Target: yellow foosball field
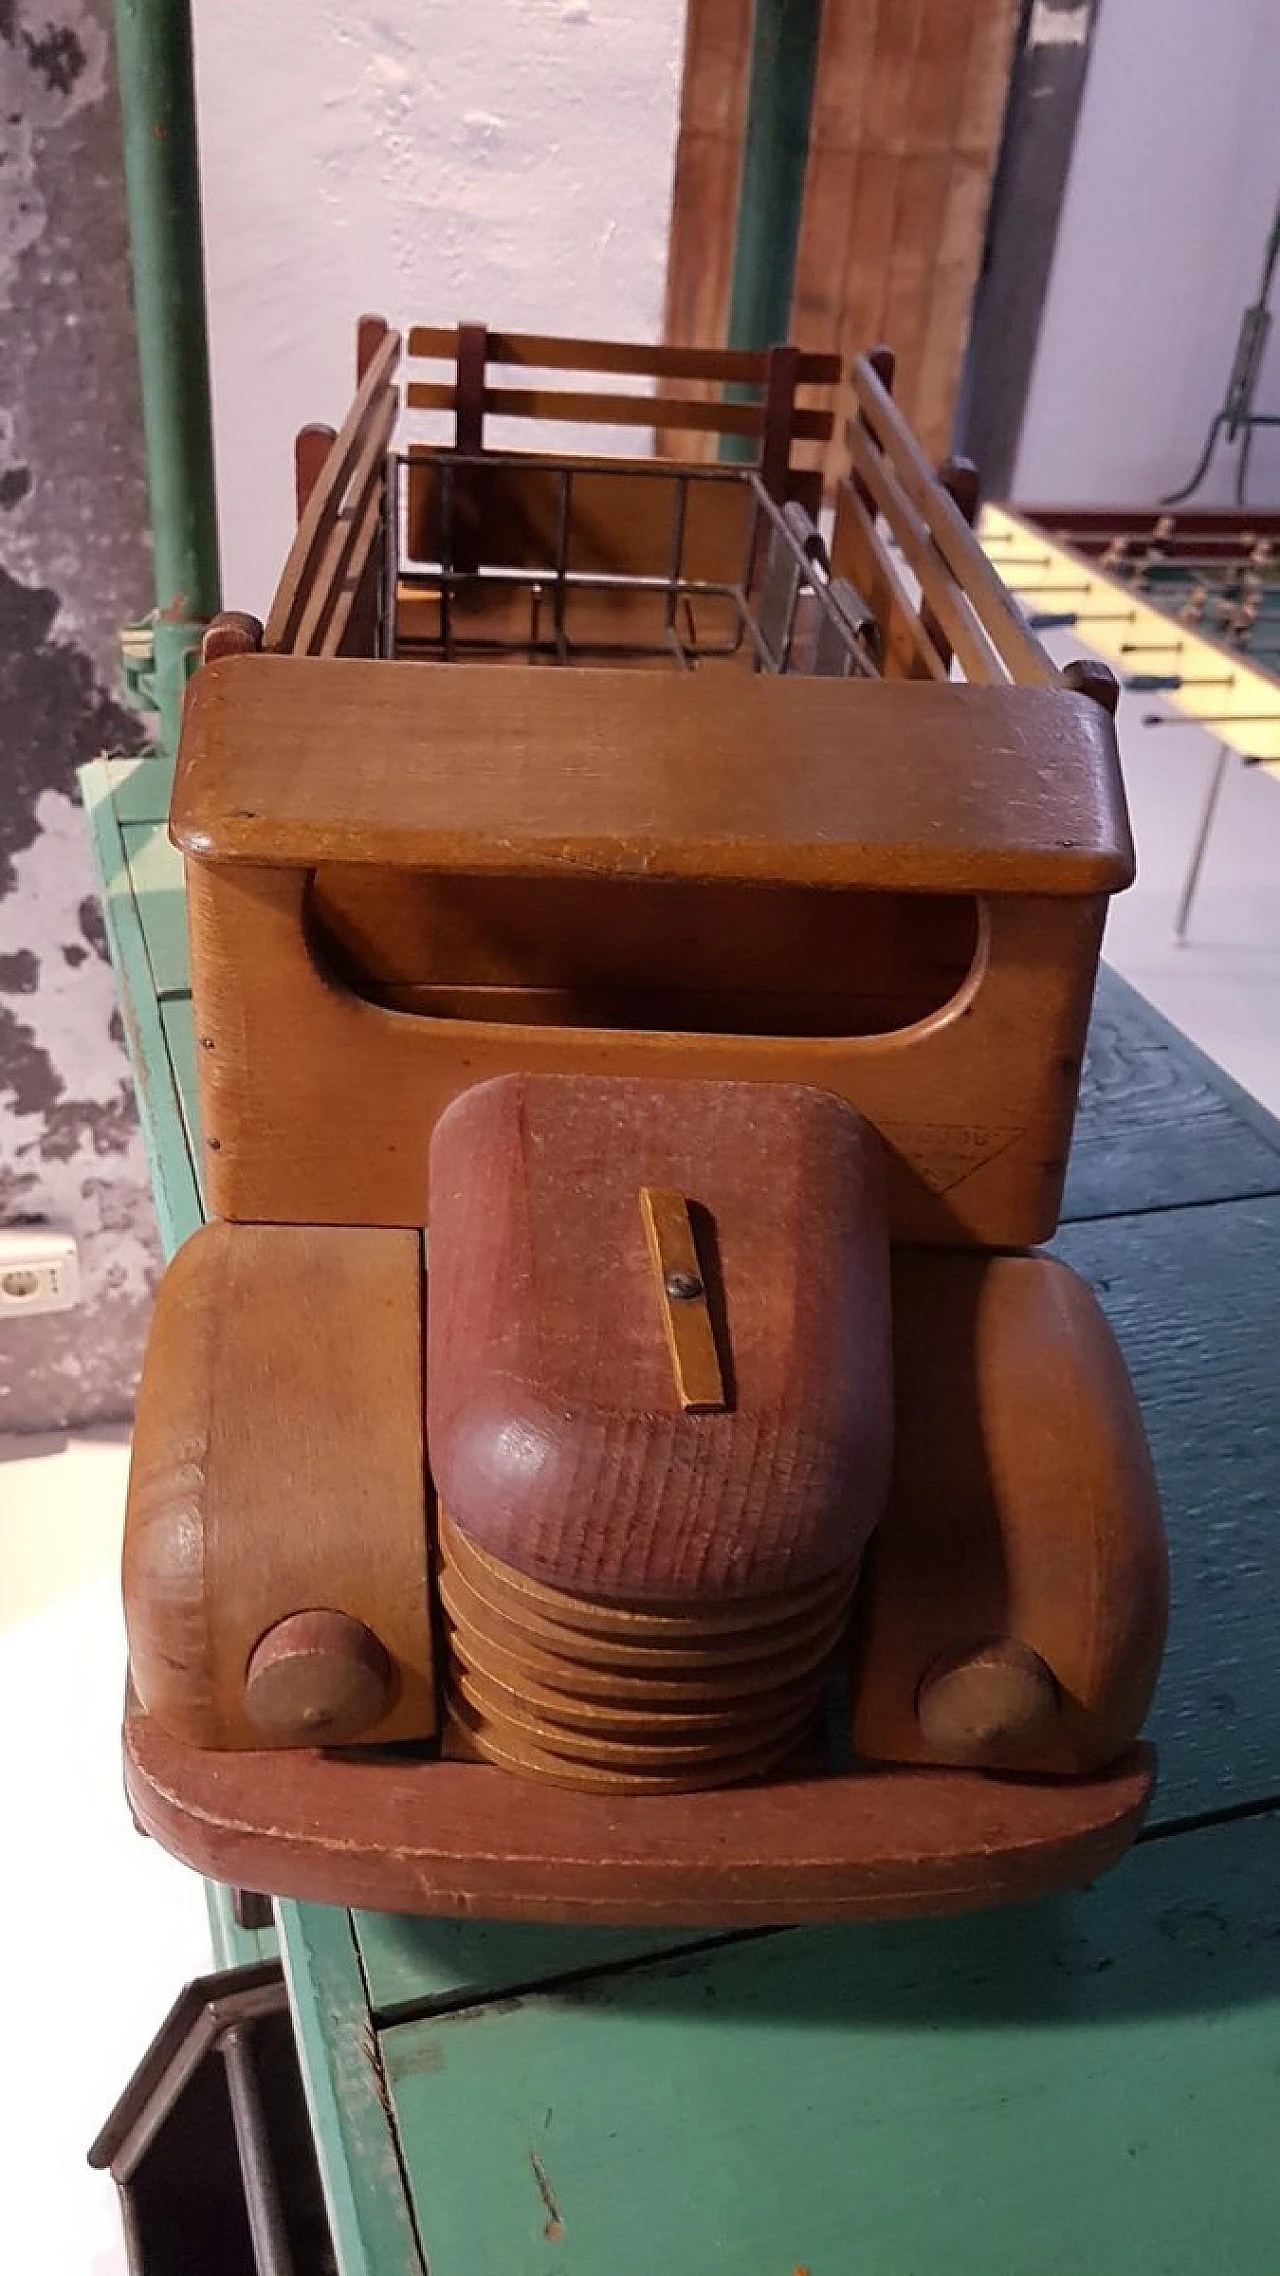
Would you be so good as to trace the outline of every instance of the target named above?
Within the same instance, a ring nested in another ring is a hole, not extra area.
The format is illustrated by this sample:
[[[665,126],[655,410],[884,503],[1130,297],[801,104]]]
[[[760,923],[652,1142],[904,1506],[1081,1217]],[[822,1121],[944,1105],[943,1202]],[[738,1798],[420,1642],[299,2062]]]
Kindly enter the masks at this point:
[[[1017,598],[1032,632],[1078,638],[1115,668],[1121,686],[1144,701],[1135,723],[1143,732],[1195,724],[1214,740],[1200,814],[1188,855],[1174,922],[1175,939],[1185,940],[1231,758],[1280,780],[1280,514],[1192,509],[1175,513],[1046,507],[1019,511],[987,505],[979,523],[984,551]]]

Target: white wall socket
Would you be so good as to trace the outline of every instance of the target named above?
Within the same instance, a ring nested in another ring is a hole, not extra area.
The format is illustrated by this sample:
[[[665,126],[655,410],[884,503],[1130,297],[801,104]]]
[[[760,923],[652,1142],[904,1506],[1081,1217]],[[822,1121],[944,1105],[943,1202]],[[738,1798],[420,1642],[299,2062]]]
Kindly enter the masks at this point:
[[[76,1242],[71,1235],[42,1228],[0,1228],[0,1324],[15,1320],[22,1315],[32,1316],[71,1309],[79,1302],[81,1290]]]

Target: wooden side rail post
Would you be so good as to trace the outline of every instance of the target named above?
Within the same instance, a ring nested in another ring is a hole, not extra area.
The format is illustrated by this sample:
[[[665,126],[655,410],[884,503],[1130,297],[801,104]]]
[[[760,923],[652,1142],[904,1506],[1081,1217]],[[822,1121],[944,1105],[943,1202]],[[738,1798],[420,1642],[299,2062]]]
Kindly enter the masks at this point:
[[[941,487],[952,499],[968,525],[972,528],[977,510],[979,491],[978,470],[971,460],[958,456],[944,458],[938,467],[937,478]],[[930,605],[925,601],[921,610],[922,622],[939,653],[950,666],[951,650],[944,631]]]
[[[948,634],[968,676],[1013,681],[1023,685],[1057,685],[1058,669],[1027,625],[1017,605],[984,554],[954,497],[939,483],[920,446],[869,358],[858,358],[852,371],[857,412],[847,431],[855,469],[888,517],[914,572]],[[966,660],[954,621],[957,614],[967,616],[967,641],[976,669]],[[949,575],[952,590],[937,576],[934,552]],[[953,601],[957,592],[967,607],[957,613]],[[923,558],[912,558],[918,552],[921,532],[924,538]]]
[[[453,412],[456,450],[473,455],[483,448],[481,421],[484,414],[528,421],[650,427],[660,434],[742,435],[757,441],[761,470],[772,495],[783,496],[793,440],[826,442],[834,429],[831,408],[799,408],[795,399],[799,387],[834,387],[842,370],[837,356],[806,354],[789,344],[766,352],[697,349],[494,332],[462,324],[455,329],[413,326],[408,335],[409,358],[453,363],[453,376],[446,380],[410,380],[406,397],[409,410]],[[498,369],[576,375],[595,374],[758,390],[762,400],[753,403],[710,396],[489,383]]]
[[[378,318],[363,317],[357,332],[357,365],[363,369],[352,405],[336,434],[323,427],[303,428],[295,443],[295,478],[299,512],[298,529],[266,621],[263,644],[267,651],[334,656],[341,652],[364,593],[382,525],[385,459],[400,405],[395,381],[401,338]]]
[[[301,522],[337,436],[337,430],[331,425],[317,422],[306,425],[297,432],[294,444],[295,497],[297,520]]]

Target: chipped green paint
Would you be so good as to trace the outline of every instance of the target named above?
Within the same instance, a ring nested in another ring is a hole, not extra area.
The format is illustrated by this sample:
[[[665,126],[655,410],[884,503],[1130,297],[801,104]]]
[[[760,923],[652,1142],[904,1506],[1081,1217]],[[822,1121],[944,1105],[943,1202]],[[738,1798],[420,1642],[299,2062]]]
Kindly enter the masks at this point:
[[[166,1253],[171,1253],[203,1220],[194,1168],[187,1148],[139,908],[130,873],[125,843],[114,805],[110,770],[105,762],[94,762],[80,772],[81,793],[89,820],[102,894],[103,911],[133,1073],[157,1216]]]
[[[350,1913],[334,1908],[286,1904],[278,1907],[281,1948],[297,2038],[305,2091],[318,2150],[326,2205],[344,2276],[426,2276],[407,2192]]]
[[[387,2030],[381,2044],[432,2276],[795,2276],[1164,2276],[1259,2276],[1274,2264],[1280,2225],[1280,1921],[1280,1821],[1268,1817],[1145,1844],[1092,1891],[970,1920],[779,1932],[698,1956],[650,1961],[566,1989]]]

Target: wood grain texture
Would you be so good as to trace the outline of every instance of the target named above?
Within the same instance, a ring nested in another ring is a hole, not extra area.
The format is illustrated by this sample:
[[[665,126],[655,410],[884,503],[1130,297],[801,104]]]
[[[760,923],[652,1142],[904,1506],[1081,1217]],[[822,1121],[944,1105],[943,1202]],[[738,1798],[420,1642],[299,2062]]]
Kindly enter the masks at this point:
[[[428,1435],[436,1487],[457,1528],[507,1567],[584,1598],[682,1605],[688,1618],[717,1599],[770,1599],[850,1568],[882,1510],[888,1463],[888,1264],[879,1145],[859,1118],[826,1094],[791,1088],[515,1077],[466,1090],[436,1128],[430,1159],[432,1259],[428,1312]],[[643,1186],[671,1187],[693,1198],[728,1390],[727,1411],[686,1412],[677,1393],[636,1194]]]
[[[378,517],[370,502],[380,498],[383,458],[399,407],[394,379],[401,346],[399,334],[384,329],[362,372],[350,409],[323,458],[308,444],[296,471],[299,506],[297,531],[269,610],[263,635],[263,648],[276,653],[337,653],[373,561]]]
[[[856,358],[851,373],[860,431],[865,431],[879,448],[885,467],[891,467],[899,488],[929,532],[934,548],[974,607],[1012,678],[1023,686],[1054,684],[1060,677],[1047,652],[1028,628],[1023,612],[990,563],[962,507],[941,482],[891,391],[885,386],[870,357]]]
[[[685,1411],[723,1410],[727,1402],[724,1374],[708,1303],[704,1274],[688,1200],[674,1189],[641,1186],[638,1198],[677,1394]]]
[[[791,327],[805,349],[835,351],[845,364],[879,337],[893,339],[902,354],[904,402],[933,455],[946,449],[981,249],[1018,14],[1017,0],[828,0],[823,10]],[[668,260],[665,337],[711,345],[726,335],[745,113],[751,13],[744,0],[694,0],[688,18]],[[804,445],[804,464],[821,455],[829,485],[844,468],[838,442],[823,453]]]
[[[568,2219],[556,2256],[574,2276],[650,2276],[654,2265],[737,2276],[741,2263],[843,2269],[852,2228],[872,2265],[990,2276],[993,2268],[1101,2269],[1155,2258],[1174,2276],[1267,2266],[1276,2220],[1272,2073],[1276,2024],[1274,1909],[1280,1821],[1265,1816],[1145,1844],[1085,1896],[957,1921],[794,1933],[677,1954],[671,1969],[625,1969],[662,1931],[548,1927],[284,1904],[279,1910],[319,2147],[345,2267],[398,2271],[419,2265],[402,2172],[438,2276],[494,2266],[541,2276],[550,2249],[528,2149],[533,2142]],[[1104,974],[1082,1102],[1086,1177],[1065,1246],[1113,1316],[1140,1390],[1166,1504],[1173,1556],[1174,1622],[1153,1724],[1163,1752],[1157,1825],[1280,1792],[1280,1725],[1274,1676],[1274,1252],[1278,1206],[1231,1198],[1275,1192],[1274,1127],[1111,974]],[[84,778],[167,1245],[198,1223],[197,1188],[115,815],[162,819],[164,768],[94,764]],[[443,2007],[440,2022],[387,2033],[376,2058],[368,2001],[384,2016]]]
[[[740,2276],[744,2273],[883,2276],[1116,2276],[1123,2267],[1170,2276],[1255,2276],[1269,2265],[1280,2202],[1274,2147],[1274,2059],[1280,2020],[1280,1949],[1273,1929],[1280,1821],[1271,1816],[1143,1846],[1098,1885],[1051,1902],[964,1920],[803,1931],[661,1957],[586,1974],[537,1990],[536,1964],[508,2002],[403,2023],[380,2034],[381,2053],[434,2276],[539,2275],[553,2265],[569,2276]],[[459,2144],[483,2143],[483,2186],[459,2187]],[[551,2247],[531,2146],[558,2212],[562,2235]],[[516,1931],[493,1934],[496,1998]],[[490,1954],[470,1944],[463,1965],[474,1972]],[[423,1976],[434,1985],[432,1930],[428,1929]]]
[[[877,645],[886,678],[950,680],[945,644],[933,635],[936,612],[926,601],[927,614],[919,607],[911,579],[887,532],[880,530],[874,499],[855,481],[841,481],[837,491],[831,562],[836,574],[853,582],[866,596],[877,626]]]
[[[545,879],[432,875],[403,868],[328,864],[313,874],[307,898],[307,927],[317,959],[355,990],[390,1008],[446,1016],[679,1032],[702,1029],[748,1035],[868,1035],[906,1028],[940,1010],[963,986],[978,953],[981,921],[972,897],[861,892],[820,893],[789,886],[748,892],[720,883],[568,875]],[[147,874],[163,855],[173,891],[165,963],[187,958],[180,868],[158,835]]]
[[[1112,1335],[1084,1282],[1047,1258],[947,1258],[900,1250],[894,1272],[895,1462],[889,1505],[871,1550],[857,1602],[851,1725],[855,1752],[874,1760],[951,1762],[1060,1775],[1098,1769],[1134,1740],[1148,1713],[1165,1637],[1167,1589],[1163,1530],[1140,1416]],[[962,1703],[948,1743],[945,1717],[924,1698],[947,1662],[994,1645],[1036,1655],[1058,1691],[1053,1712],[993,1722],[964,1734]]]
[[[726,338],[733,263],[734,235],[745,126],[751,40],[751,0],[689,0],[685,16],[685,41],[667,251],[663,337],[668,342],[719,348]],[[699,455],[710,456],[710,439]]]
[[[266,1632],[291,1616],[323,1609],[365,1624],[395,1670],[364,1738],[422,1737],[434,1729],[420,1378],[421,1245],[407,1232],[232,1227],[217,1223],[189,1240],[166,1273],[157,1304],[137,1412],[126,1526],[124,1585],[131,1664],[139,1695],[166,1726],[197,1746],[240,1749],[269,1743],[245,1696],[250,1657]]]
[[[453,450],[464,456],[482,451],[486,418],[520,422],[649,428],[662,457],[701,463],[713,456],[717,438],[730,434],[757,440],[756,459],[771,495],[786,496],[801,451],[829,443],[834,427],[831,392],[841,376],[841,359],[782,346],[747,352],[704,344],[692,347],[497,333],[479,325],[449,329],[415,326],[409,336],[410,355],[453,364],[448,379],[410,380],[405,398],[410,412],[454,413]],[[470,570],[476,566],[478,528],[473,471],[458,472],[454,566]],[[583,388],[582,376],[596,373],[651,382],[638,388]],[[512,385],[512,374],[526,380],[534,372],[567,374],[571,384]],[[417,472],[410,521],[419,521],[424,478]],[[635,507],[644,486],[631,481],[629,504]],[[423,445],[420,456],[448,456]],[[641,473],[646,461],[620,462]],[[812,487],[816,505],[821,480]]]
[[[1016,0],[828,0],[824,8],[793,308],[793,329],[807,346],[840,348],[847,362],[878,338],[892,341],[900,356],[900,398],[931,457],[947,448],[980,255],[1019,11]],[[829,483],[843,470],[834,446],[824,461]]]
[[[451,1617],[477,1625],[482,1616],[497,1648],[521,1645],[531,1660],[539,1648],[545,1655],[547,1685],[569,1682],[563,1663],[573,1660],[573,1681],[585,1698],[629,1698],[628,1678],[647,1693],[695,1666],[705,1680],[705,1693],[735,1707],[747,1692],[746,1668],[775,1653],[808,1655],[826,1649],[833,1620],[831,1574],[779,1596],[724,1597],[696,1601],[595,1598],[556,1589],[495,1558],[440,1511],[437,1529],[446,1544]]]
[[[1160,1484],[1172,1567],[1172,1624],[1150,1726],[1163,1760],[1154,1816],[1158,1825],[1280,1791],[1280,1707],[1271,1677],[1276,1606],[1268,1585],[1273,1499],[1266,1417],[1274,1304],[1271,1259],[1280,1224],[1273,1122],[1112,973],[1106,970],[1098,998],[1104,1039],[1120,1024],[1124,1053],[1112,1050],[1086,1074],[1082,1105],[1086,1124],[1099,1132],[1086,1203],[1100,1221],[1072,1224],[1059,1239],[1062,1254],[1092,1285],[1118,1334],[1137,1390]],[[141,1067],[141,1096],[160,1139],[156,1192],[167,1236],[197,1222],[194,1139],[184,1136],[175,1071],[158,1028]],[[145,1010],[150,982],[124,855],[117,849],[105,908],[134,1006]],[[1126,1086],[1138,1082],[1138,1106],[1126,1110]],[[1154,1113],[1152,1143],[1144,1152],[1141,1130]],[[184,1102],[195,1131],[194,1088]],[[195,1051],[177,1065],[192,1075]]]
[[[965,1911],[1082,1883],[1114,1861],[1132,1841],[1149,1799],[1153,1774],[1149,1750],[1139,1747],[1097,1779],[1038,1784],[951,1772],[895,1771],[820,1780],[805,1778],[710,1794],[610,1798],[509,1777],[482,1763],[355,1759],[340,1752],[223,1755],[182,1745],[144,1715],[126,1723],[125,1766],[130,1801],[144,1828],[196,1869],[235,1883],[321,1903],[514,1919],[723,1927]]]
[[[923,626],[947,669],[941,675],[948,679],[951,654],[955,656],[967,681],[999,685],[1015,675],[1007,671],[993,638],[963,589],[959,588],[938,556],[927,521],[920,515],[895,473],[877,451],[862,425],[851,421],[848,431],[850,464],[893,531],[896,546],[921,591]],[[935,624],[943,637],[934,637]]]
[[[848,1099],[875,1125],[885,1145],[891,1230],[897,1239],[1021,1244],[1046,1237],[1056,1219],[1105,902],[998,897],[983,903],[978,955],[968,980],[937,1014],[904,1033],[844,1038],[626,1029],[426,1016],[390,1011],[354,991],[314,957],[307,935],[306,872],[190,863],[189,910],[198,1021],[208,1044],[200,1053],[201,1116],[209,1193],[224,1216],[273,1222],[421,1223],[422,1158],[433,1124],[462,1091],[491,1077],[522,1072],[814,1084]],[[340,1125],[347,1143],[336,1150],[326,1133]]]
[[[295,503],[298,522],[302,520],[337,436],[337,430],[328,423],[310,422],[297,431],[294,442]]]
[[[973,527],[979,503],[979,479],[977,467],[969,459],[951,455],[940,462],[936,478],[969,526]],[[954,652],[942,626],[928,602],[924,600],[920,611],[924,628],[950,668]],[[936,540],[930,536],[930,545],[933,561],[941,560]]]
[[[729,1603],[694,1600],[657,1614],[647,1602],[624,1606],[548,1589],[482,1551],[455,1526],[442,1506],[438,1520],[438,1583],[447,1648],[448,1752],[571,1788],[642,1795],[711,1789],[752,1779],[793,1757],[812,1736],[831,1658],[846,1629],[858,1554],[820,1585]]]
[[[491,367],[602,373],[669,379],[763,384],[767,374],[768,351],[606,340],[570,336],[511,333],[485,330],[484,353]],[[408,332],[408,354],[415,358],[457,361],[459,329],[413,325]],[[803,384],[829,384],[841,378],[840,358],[830,354],[801,354],[797,378]]]
[[[559,388],[527,389],[485,386],[485,414],[497,418],[578,425],[639,426],[674,434],[689,431],[765,438],[767,434],[766,406],[691,396],[643,395],[613,390],[591,391]],[[453,410],[457,392],[451,384],[411,381],[406,388],[407,407],[413,411]],[[833,424],[830,412],[798,409],[791,412],[786,428],[798,440],[827,441]]]
[[[1273,1196],[1069,1226],[1059,1237],[1056,1251],[1093,1288],[1117,1335],[1143,1416],[1165,1514],[1170,1562],[1170,1633],[1149,1729],[1160,1750],[1162,1780],[1156,1818],[1162,1823],[1280,1793],[1280,1693],[1272,1677],[1280,1591],[1275,1551],[1276,1453],[1274,1382],[1275,1260],[1280,1233],[1280,1197]]]
[[[1132,879],[1133,860],[1111,724],[1090,700],[1057,688],[901,688],[879,682],[572,672],[535,674],[462,666],[426,677],[415,667],[352,659],[316,670],[308,658],[237,657],[199,672],[189,686],[171,826],[178,845],[195,857],[307,867],[326,861],[376,862],[481,874],[631,874],[919,891],[1090,894],[1119,890]]]
[[[935,473],[873,359],[859,356],[852,365],[851,380],[856,412],[845,427],[853,480],[840,483],[832,555],[836,570],[866,580],[874,571],[881,584],[892,584],[891,566],[879,558],[878,532],[869,526],[875,513],[883,517],[923,592],[920,612],[894,593],[895,613],[905,619],[905,632],[914,639],[919,616],[927,633],[936,620],[968,678],[981,684],[1002,684],[1006,679],[1027,687],[1059,684],[1063,677],[1026,623],[1025,617],[992,567],[970,526],[971,485],[963,484],[957,496]],[[903,639],[904,626],[884,623],[892,657]],[[909,676],[917,676],[909,654],[897,664]]]
[[[1100,968],[1089,1032],[1063,1209],[1064,1221],[1113,1217],[1201,1202],[1224,1201],[1280,1191],[1280,1126],[1106,965]]]

